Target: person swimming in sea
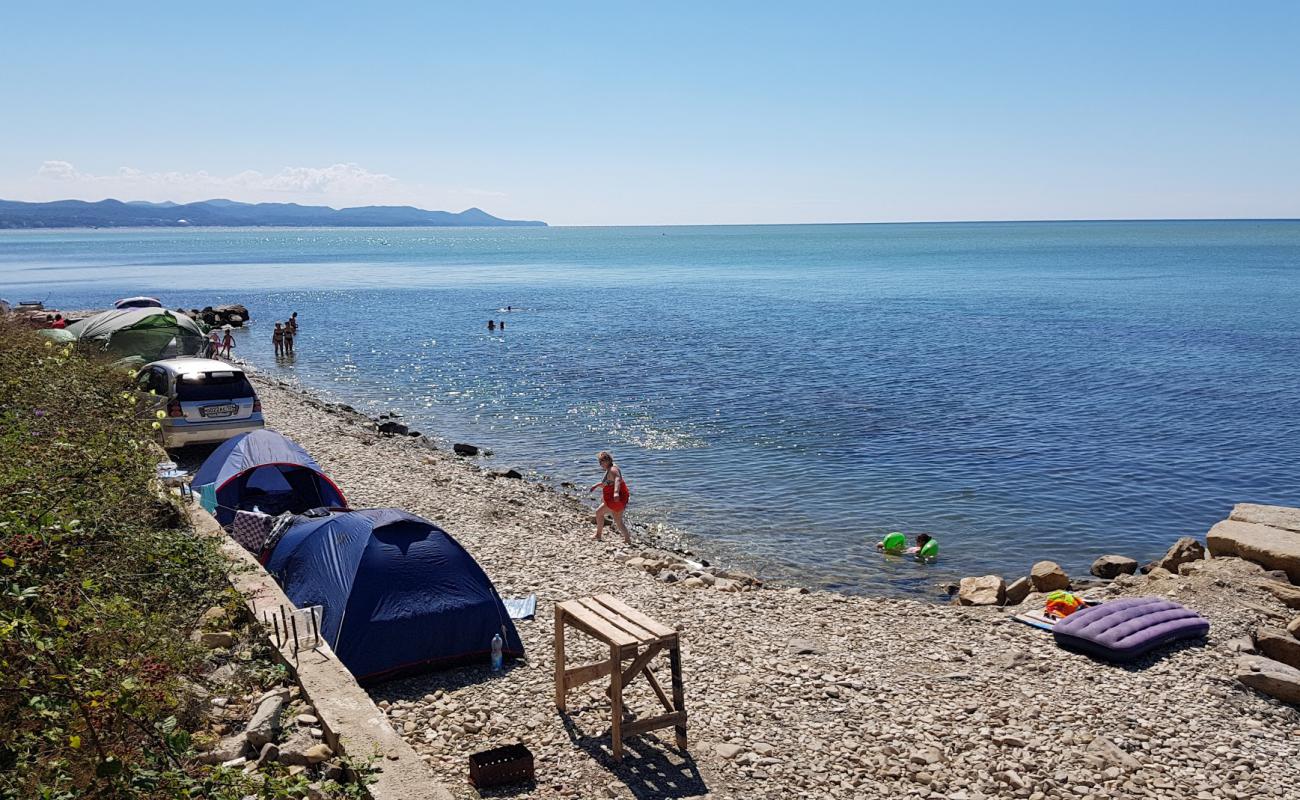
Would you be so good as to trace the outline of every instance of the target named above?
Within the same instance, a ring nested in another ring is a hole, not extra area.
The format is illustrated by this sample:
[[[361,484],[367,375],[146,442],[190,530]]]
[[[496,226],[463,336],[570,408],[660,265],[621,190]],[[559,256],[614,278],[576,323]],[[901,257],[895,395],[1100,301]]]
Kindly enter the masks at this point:
[[[930,563],[937,559],[939,549],[937,540],[928,533],[922,533],[918,535],[914,546],[908,546],[904,534],[897,532],[891,532],[876,544],[876,549],[888,554],[897,555],[914,555],[919,561]]]

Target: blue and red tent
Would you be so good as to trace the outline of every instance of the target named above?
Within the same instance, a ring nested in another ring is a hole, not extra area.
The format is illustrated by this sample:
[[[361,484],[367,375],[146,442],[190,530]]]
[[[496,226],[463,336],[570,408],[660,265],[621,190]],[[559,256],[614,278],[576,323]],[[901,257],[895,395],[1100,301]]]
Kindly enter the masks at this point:
[[[237,435],[225,441],[212,452],[195,474],[191,484],[204,500],[204,505],[224,527],[233,523],[236,510],[251,510],[255,507],[272,515],[288,511],[298,513],[317,507],[347,507],[344,495],[318,464],[300,445],[278,432],[263,429]]]
[[[267,560],[267,568],[297,607],[323,606],[321,635],[359,681],[372,683],[427,668],[488,659],[493,635],[501,634],[506,657],[522,657],[524,646],[493,584],[472,556],[451,536],[428,520],[401,510],[389,509],[314,511],[295,517]]]

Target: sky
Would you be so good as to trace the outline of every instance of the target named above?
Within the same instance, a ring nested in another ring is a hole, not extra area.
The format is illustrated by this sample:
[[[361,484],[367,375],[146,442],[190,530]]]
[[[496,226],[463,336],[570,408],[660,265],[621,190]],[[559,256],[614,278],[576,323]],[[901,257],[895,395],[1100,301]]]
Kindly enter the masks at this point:
[[[0,199],[189,200],[213,198],[327,205],[407,204],[455,211],[474,206],[499,216],[573,225],[711,224],[1031,219],[1300,217],[1300,2],[973,2],[448,3],[426,2],[12,3],[0,15]]]

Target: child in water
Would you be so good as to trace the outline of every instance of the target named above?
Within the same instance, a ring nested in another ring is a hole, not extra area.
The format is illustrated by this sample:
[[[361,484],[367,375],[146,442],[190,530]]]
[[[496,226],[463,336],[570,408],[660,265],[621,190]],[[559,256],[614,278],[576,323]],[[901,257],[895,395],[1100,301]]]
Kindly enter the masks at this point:
[[[918,561],[931,562],[937,558],[938,552],[938,543],[929,533],[922,533],[917,536],[916,545],[908,547],[905,536],[901,533],[891,532],[882,540],[876,544],[876,549],[889,554],[900,554],[915,555]]]

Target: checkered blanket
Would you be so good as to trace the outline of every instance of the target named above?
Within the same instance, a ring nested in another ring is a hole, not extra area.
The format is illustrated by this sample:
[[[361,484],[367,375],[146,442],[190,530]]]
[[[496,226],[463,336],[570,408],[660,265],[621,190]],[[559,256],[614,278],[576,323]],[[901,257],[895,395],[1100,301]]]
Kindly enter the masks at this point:
[[[247,550],[255,555],[260,555],[270,536],[274,518],[267,514],[251,511],[240,510],[235,512],[235,517],[230,530],[231,537]]]

